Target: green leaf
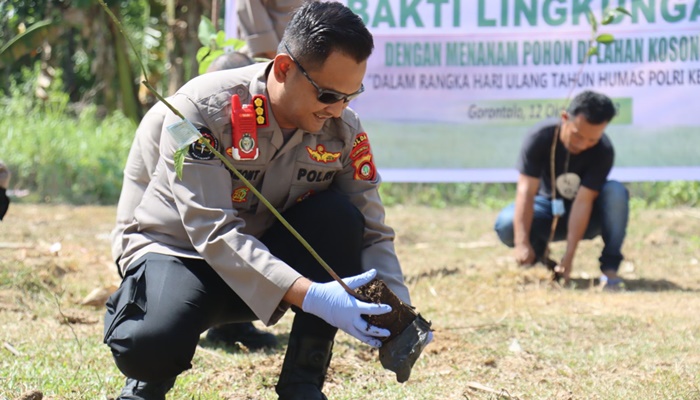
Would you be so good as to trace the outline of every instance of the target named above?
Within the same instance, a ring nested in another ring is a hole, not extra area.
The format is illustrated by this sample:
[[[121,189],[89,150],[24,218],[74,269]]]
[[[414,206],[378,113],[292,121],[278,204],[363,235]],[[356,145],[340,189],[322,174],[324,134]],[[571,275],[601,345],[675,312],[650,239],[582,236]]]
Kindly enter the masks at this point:
[[[596,46],[592,46],[588,49],[587,56],[589,57],[594,55],[598,55],[598,47]]]
[[[199,49],[196,54],[196,58],[197,62],[201,64],[203,60],[207,58],[211,52],[211,50],[208,46],[204,46]]]
[[[209,67],[214,60],[223,54],[224,54],[224,50],[217,49],[212,51],[201,61],[199,65],[198,72],[200,75],[206,73]]]
[[[616,8],[615,7],[615,11],[619,12],[620,13],[625,14],[631,17],[632,17],[632,14],[627,10],[623,7],[621,6]]]
[[[216,36],[215,40],[216,46],[217,49],[221,49],[225,47],[224,45],[226,41],[225,31],[219,31]]]
[[[593,32],[597,32],[597,21],[594,14],[589,10],[587,13],[588,21],[592,28]]]
[[[50,20],[43,20],[32,25],[23,32],[9,40],[0,50],[0,69],[6,65],[11,65],[21,57],[34,51],[39,47],[44,40],[54,41],[60,38],[59,32],[62,28]]]
[[[245,45],[245,41],[244,41],[240,39],[232,38],[227,40],[223,43],[221,47],[225,48],[226,47],[233,47],[235,51],[239,49]]]
[[[613,9],[609,8],[604,11],[603,18],[602,17],[601,25],[607,25],[613,22],[617,16],[617,11]]]
[[[174,159],[173,157],[175,169],[178,179],[182,180],[182,175],[185,155],[185,151],[189,148],[187,146],[177,150],[174,154]]]
[[[210,19],[202,15],[198,29],[198,38],[200,42],[203,46],[209,46],[212,37],[215,37],[216,33],[215,29]]]
[[[615,39],[614,39],[613,35],[609,34],[602,34],[598,36],[597,35],[596,42],[604,44],[608,44],[614,42]]]

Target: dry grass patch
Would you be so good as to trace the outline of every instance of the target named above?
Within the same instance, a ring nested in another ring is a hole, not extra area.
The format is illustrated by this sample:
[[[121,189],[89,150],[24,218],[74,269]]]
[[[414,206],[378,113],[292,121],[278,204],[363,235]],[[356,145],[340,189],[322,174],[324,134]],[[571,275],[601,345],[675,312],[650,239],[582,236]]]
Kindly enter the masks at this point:
[[[408,383],[399,384],[392,373],[381,368],[376,351],[343,334],[339,333],[325,390],[331,399],[692,399],[700,398],[700,322],[696,315],[700,305],[700,213],[696,209],[636,210],[632,215],[624,252],[627,257],[622,269],[629,290],[622,293],[599,292],[596,285],[600,239],[582,243],[575,265],[575,288],[562,288],[551,284],[543,268],[517,269],[509,251],[500,245],[491,228],[497,212],[463,208],[434,209],[423,207],[396,206],[388,209],[388,221],[398,232],[397,248],[415,304],[435,329],[435,339],[418,361]],[[79,304],[94,288],[107,287],[119,281],[109,258],[109,236],[116,210],[112,207],[75,207],[13,204],[0,232],[0,399],[14,399],[31,390],[40,390],[46,399],[103,399],[116,397],[123,382],[102,339],[103,309]],[[285,347],[265,352],[248,352],[244,349],[217,347],[203,341],[193,360],[193,368],[182,375],[168,399],[275,399],[274,387]],[[284,344],[292,320],[288,313],[277,326],[269,327]],[[556,243],[552,250],[555,256],[563,254],[563,244]]]

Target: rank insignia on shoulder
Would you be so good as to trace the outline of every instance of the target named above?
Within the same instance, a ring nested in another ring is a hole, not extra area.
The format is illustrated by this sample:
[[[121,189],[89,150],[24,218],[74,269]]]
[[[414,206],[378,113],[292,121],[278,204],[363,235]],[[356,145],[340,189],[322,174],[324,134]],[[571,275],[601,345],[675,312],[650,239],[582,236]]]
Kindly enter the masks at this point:
[[[210,160],[214,158],[215,154],[209,150],[206,146],[202,141],[206,140],[212,147],[218,151],[219,142],[208,129],[203,127],[198,129],[202,136],[199,140],[198,140],[190,144],[188,153],[192,158],[200,160]]]
[[[231,157],[236,160],[253,160],[257,159],[259,152],[257,137],[257,129],[259,116],[266,121],[268,116],[260,116],[256,114],[256,110],[255,101],[261,102],[260,96],[256,96],[251,104],[242,105],[239,96],[234,94],[231,100],[232,147],[231,150]],[[263,100],[260,108],[264,110],[265,103]]]
[[[256,117],[256,122],[258,127],[266,127],[269,125],[267,107],[267,98],[263,95],[254,95],[252,102],[253,106]]]

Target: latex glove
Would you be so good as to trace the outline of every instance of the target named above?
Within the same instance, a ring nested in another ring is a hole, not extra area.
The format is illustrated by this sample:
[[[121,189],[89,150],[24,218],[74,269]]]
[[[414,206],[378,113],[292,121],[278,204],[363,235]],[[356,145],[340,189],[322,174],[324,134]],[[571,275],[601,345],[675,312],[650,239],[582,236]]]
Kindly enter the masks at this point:
[[[358,300],[345,291],[343,287],[336,281],[325,283],[312,283],[302,303],[302,311],[318,316],[329,324],[340,329],[361,341],[374,347],[381,347],[381,342],[377,337],[386,337],[390,336],[390,331],[369,324],[361,315],[381,315],[391,311],[391,306],[384,304],[367,303]],[[371,281],[376,275],[376,270],[373,269],[362,274],[342,279],[351,289],[355,289]]]

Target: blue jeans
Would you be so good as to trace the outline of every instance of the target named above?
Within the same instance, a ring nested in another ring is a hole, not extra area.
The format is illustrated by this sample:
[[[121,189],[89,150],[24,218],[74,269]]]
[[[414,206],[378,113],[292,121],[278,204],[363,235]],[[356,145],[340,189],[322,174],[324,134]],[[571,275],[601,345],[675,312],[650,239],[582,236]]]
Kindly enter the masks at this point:
[[[602,188],[599,195],[595,201],[590,220],[584,235],[584,239],[591,239],[601,234],[605,246],[599,259],[601,271],[617,271],[623,258],[621,250],[627,229],[629,209],[629,195],[627,190],[619,181],[607,181]],[[535,199],[533,220],[530,235],[530,241],[538,261],[542,258],[549,238],[553,216],[551,208],[551,199],[537,195]],[[501,211],[496,220],[495,229],[501,241],[509,247],[514,247],[514,238],[513,221],[515,206],[513,202]],[[557,241],[566,240],[571,203],[566,203],[566,212],[559,220],[553,240]]]

